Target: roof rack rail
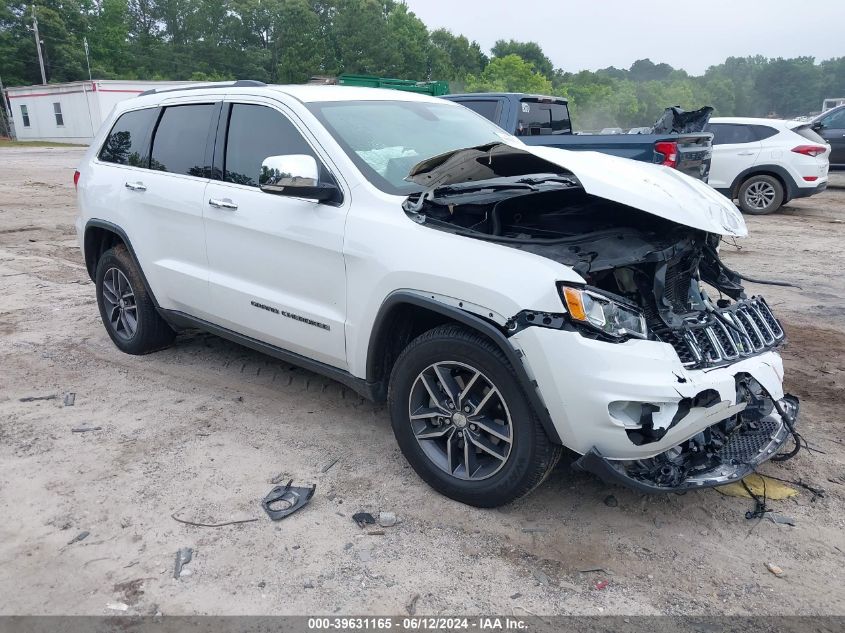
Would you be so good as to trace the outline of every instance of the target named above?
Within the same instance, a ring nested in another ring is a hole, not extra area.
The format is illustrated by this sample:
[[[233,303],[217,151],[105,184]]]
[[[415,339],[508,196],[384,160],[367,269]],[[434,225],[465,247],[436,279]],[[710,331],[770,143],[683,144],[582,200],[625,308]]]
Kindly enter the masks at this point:
[[[190,90],[213,88],[218,86],[225,87],[264,87],[268,84],[257,80],[236,80],[236,81],[223,85],[219,83],[207,83],[199,85],[193,85],[181,87],[171,88],[160,90],[154,88],[140,93],[138,97],[148,96],[148,95],[179,91]]]

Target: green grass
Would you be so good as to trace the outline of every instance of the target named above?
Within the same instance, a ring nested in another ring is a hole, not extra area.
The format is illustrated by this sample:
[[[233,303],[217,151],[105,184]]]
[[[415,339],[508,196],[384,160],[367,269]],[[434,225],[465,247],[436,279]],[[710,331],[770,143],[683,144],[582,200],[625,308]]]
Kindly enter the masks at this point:
[[[19,147],[23,148],[28,147],[87,147],[83,145],[42,141],[17,141],[0,138],[0,148],[13,147]]]

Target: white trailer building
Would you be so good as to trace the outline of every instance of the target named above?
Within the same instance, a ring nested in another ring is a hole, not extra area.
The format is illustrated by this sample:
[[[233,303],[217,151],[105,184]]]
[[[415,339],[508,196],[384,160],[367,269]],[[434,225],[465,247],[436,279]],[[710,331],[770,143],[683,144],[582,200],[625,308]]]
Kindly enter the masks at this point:
[[[42,141],[89,144],[103,122],[117,103],[151,89],[165,89],[199,82],[176,81],[172,82],[120,80],[94,80],[67,83],[12,87],[5,89],[6,103],[11,113],[15,136],[20,141]]]

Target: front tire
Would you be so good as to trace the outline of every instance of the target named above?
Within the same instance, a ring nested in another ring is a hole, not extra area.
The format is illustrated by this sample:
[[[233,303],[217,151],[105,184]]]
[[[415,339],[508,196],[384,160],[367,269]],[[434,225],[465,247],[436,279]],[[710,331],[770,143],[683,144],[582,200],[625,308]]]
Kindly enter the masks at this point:
[[[459,325],[443,325],[423,334],[411,342],[396,361],[390,379],[388,402],[394,434],[405,457],[420,477],[441,494],[460,502],[479,507],[496,507],[528,494],[545,479],[560,457],[561,447],[550,441],[522,389],[513,369],[500,349],[486,338]]]
[[[743,182],[738,191],[739,206],[744,213],[755,215],[762,215],[772,213],[782,206],[784,199],[784,188],[779,180],[771,176],[761,174],[752,176]]]
[[[159,315],[142,279],[141,275],[133,259],[124,245],[120,244],[103,253],[98,262],[95,277],[97,301],[102,320],[106,330],[115,345],[123,352],[135,355],[147,354],[167,347],[174,341],[175,333]]]

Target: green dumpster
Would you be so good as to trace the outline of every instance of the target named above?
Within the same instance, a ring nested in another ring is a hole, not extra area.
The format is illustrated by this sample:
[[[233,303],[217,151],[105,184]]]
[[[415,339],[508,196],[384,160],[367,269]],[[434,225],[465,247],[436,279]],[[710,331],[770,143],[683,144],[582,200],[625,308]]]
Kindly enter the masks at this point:
[[[365,87],[386,88],[406,91],[435,96],[441,96],[449,93],[449,83],[445,81],[419,81],[377,77],[375,76],[347,74],[343,74],[337,77],[338,85]]]

